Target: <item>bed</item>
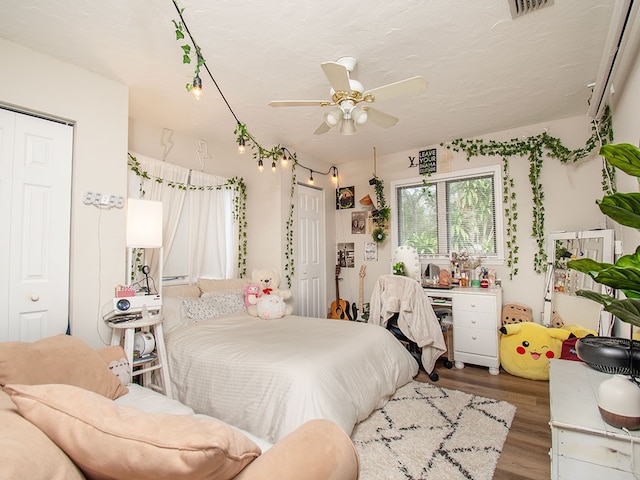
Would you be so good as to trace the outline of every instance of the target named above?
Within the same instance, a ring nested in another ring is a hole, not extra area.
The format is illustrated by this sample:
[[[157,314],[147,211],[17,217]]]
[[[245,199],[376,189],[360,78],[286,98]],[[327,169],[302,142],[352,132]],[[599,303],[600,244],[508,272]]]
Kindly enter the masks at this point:
[[[418,372],[418,363],[388,330],[379,326],[358,322],[333,320],[289,315],[277,320],[262,320],[243,311],[226,308],[217,317],[204,319],[212,311],[200,313],[195,320],[176,313],[175,309],[184,311],[184,304],[195,300],[165,299],[165,304],[174,303],[174,309],[165,309],[165,323],[168,315],[172,316],[165,337],[169,368],[175,397],[198,412],[213,416],[274,443],[306,421],[315,418],[325,418],[334,421],[350,434],[356,423],[365,419],[374,410],[383,406],[397,389],[411,380]],[[223,304],[218,298],[209,303]],[[176,323],[176,316],[183,317]]]

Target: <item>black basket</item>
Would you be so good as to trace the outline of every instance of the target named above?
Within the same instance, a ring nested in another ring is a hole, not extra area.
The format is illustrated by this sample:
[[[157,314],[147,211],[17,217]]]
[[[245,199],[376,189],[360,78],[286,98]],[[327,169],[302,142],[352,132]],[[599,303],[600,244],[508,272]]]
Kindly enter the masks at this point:
[[[586,337],[579,339],[576,343],[576,352],[578,357],[585,363],[596,370],[610,374],[616,374],[629,375],[635,377],[640,377],[640,341],[627,339],[615,337]]]

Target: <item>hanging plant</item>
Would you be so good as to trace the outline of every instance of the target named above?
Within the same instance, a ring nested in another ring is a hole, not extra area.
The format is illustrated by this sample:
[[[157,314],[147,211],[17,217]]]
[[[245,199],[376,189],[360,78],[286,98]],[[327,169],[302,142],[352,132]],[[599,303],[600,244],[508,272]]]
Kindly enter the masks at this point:
[[[610,110],[608,106],[600,121],[592,120],[592,134],[583,148],[572,150],[563,145],[560,139],[550,136],[547,132],[521,139],[516,138],[503,142],[479,139],[457,139],[448,144],[440,144],[445,148],[465,152],[468,160],[473,156],[498,156],[503,158],[503,202],[506,203],[505,214],[507,218],[507,264],[510,269],[510,278],[517,275],[518,247],[516,242],[517,224],[517,204],[513,187],[513,180],[509,174],[507,159],[514,156],[526,157],[529,161],[529,178],[532,194],[532,235],[535,240],[537,249],[534,255],[533,266],[536,273],[546,272],[547,260],[544,245],[545,230],[544,225],[544,192],[541,177],[544,157],[554,158],[563,163],[573,163],[585,157],[599,145],[613,140]],[[602,183],[603,190],[615,189],[614,169],[604,163],[602,171],[603,178]]]
[[[142,179],[149,180],[175,188],[183,190],[193,190],[206,191],[226,189],[233,191],[233,200],[234,204],[233,219],[238,225],[238,257],[237,264],[239,275],[242,279],[246,274],[247,240],[246,203],[247,198],[246,187],[243,177],[233,177],[227,180],[226,184],[218,185],[209,185],[199,186],[166,180],[159,177],[151,176],[147,171],[143,170],[140,163],[134,156],[128,153],[128,163],[129,169]],[[142,185],[145,182],[141,182],[140,190],[141,198],[144,197],[144,191]]]
[[[387,205],[384,193],[384,184],[382,180],[377,177],[374,177],[374,189],[376,194],[377,204],[377,209],[372,214],[372,220],[376,226],[371,234],[375,243],[383,243],[387,236],[387,232],[388,222],[390,218],[390,209]]]

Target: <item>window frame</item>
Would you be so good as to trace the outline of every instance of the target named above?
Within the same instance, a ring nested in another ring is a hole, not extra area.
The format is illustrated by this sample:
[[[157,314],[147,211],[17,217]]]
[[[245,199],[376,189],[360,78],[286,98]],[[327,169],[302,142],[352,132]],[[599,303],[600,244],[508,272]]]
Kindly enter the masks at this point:
[[[483,265],[503,265],[505,260],[504,247],[504,216],[502,170],[501,165],[492,165],[443,173],[438,173],[427,176],[420,176],[390,181],[391,213],[390,227],[391,231],[391,243],[394,251],[399,245],[399,226],[397,189],[407,187],[424,185],[424,180],[428,183],[441,183],[449,181],[470,179],[474,177],[492,175],[494,184],[494,194],[495,216],[494,220],[496,232],[496,254],[491,256],[483,257]],[[420,254],[420,260],[448,261],[451,254]],[[438,214],[438,226],[446,225],[446,216],[443,221]],[[447,208],[438,206],[438,211],[442,208]]]

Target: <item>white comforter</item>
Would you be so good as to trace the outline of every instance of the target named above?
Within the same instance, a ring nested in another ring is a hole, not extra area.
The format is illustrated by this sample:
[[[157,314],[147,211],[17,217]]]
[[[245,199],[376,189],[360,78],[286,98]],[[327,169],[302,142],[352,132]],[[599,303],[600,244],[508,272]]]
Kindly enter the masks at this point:
[[[396,389],[410,381],[418,372],[417,362],[386,328],[365,323],[293,316],[267,321],[243,313],[204,321],[176,329],[166,335],[170,374],[175,394],[180,401],[200,413],[210,415],[274,443],[306,421],[315,418],[326,418],[334,421],[350,434],[355,424],[365,419],[374,410],[383,406]]]

